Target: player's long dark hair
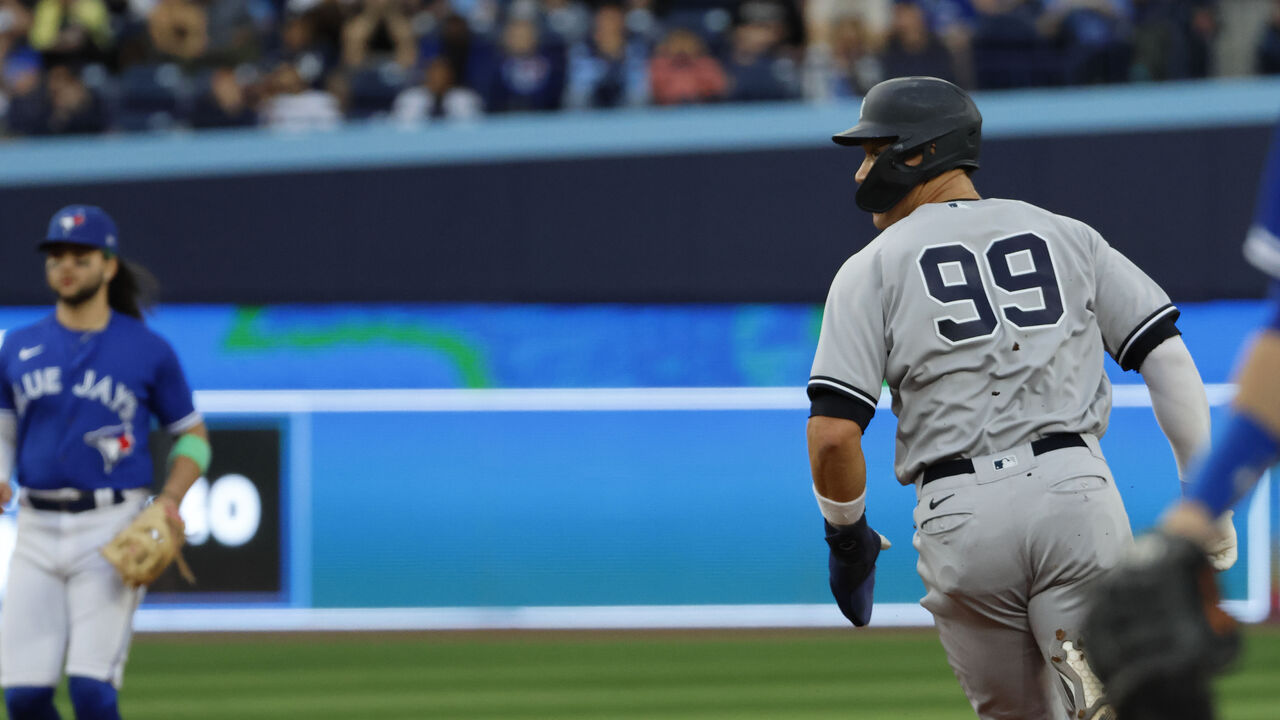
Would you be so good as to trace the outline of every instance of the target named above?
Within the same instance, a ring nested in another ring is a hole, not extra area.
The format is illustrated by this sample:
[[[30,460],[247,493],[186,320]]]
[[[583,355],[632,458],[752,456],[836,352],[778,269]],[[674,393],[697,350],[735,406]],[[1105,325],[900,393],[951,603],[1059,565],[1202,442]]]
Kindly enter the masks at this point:
[[[108,286],[108,303],[113,310],[139,319],[154,306],[159,288],[158,281],[148,270],[139,264],[127,261],[117,256],[118,264],[118,271]]]

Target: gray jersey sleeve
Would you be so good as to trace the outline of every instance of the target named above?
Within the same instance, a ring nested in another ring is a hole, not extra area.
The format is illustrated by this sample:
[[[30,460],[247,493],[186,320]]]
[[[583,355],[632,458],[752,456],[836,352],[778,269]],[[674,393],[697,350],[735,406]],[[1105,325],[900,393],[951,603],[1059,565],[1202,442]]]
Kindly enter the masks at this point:
[[[1090,235],[1094,251],[1096,292],[1094,309],[1106,349],[1124,370],[1138,370],[1149,352],[1166,339],[1179,334],[1175,323],[1180,313],[1162,289],[1136,265],[1112,247],[1094,229],[1082,225],[1082,229]]]
[[[808,385],[808,394],[811,401],[811,415],[838,417],[856,421],[865,429],[875,410],[884,376],[886,357],[885,327],[877,244],[873,244],[846,261],[834,279],[826,302],[817,349]]]

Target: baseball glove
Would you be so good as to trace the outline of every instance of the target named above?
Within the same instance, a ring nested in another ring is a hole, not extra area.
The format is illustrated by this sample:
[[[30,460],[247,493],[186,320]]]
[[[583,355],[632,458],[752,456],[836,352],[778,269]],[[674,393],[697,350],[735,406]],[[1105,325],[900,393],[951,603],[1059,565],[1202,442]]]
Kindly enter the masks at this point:
[[[1092,593],[1090,611],[1083,629],[1093,670],[1105,686],[1107,696],[1121,720],[1169,719],[1208,720],[1213,717],[1209,679],[1227,666],[1239,653],[1240,641],[1236,622],[1218,607],[1219,595],[1213,570],[1203,548],[1185,537],[1153,532],[1139,538],[1129,556],[1100,579]]]
[[[180,571],[187,581],[194,584],[195,579],[180,552],[185,539],[183,522],[176,512],[169,512],[161,503],[153,503],[145,508],[135,519],[100,550],[104,558],[115,567],[127,586],[135,587],[148,585],[156,580],[170,564],[176,560]]]

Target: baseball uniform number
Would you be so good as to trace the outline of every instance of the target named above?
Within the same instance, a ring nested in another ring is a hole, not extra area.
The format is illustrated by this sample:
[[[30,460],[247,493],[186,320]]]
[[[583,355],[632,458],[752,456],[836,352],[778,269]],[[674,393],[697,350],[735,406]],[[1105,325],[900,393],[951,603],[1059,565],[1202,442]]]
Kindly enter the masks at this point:
[[[1006,320],[1023,329],[1056,325],[1063,315],[1062,297],[1047,243],[1038,236],[1028,233],[998,240],[992,243],[985,254],[989,272],[996,286],[1011,294],[1038,290],[1039,302],[1033,307],[1024,307],[1018,301],[999,307]],[[944,306],[962,302],[970,303],[976,318],[962,321],[950,316],[935,319],[937,334],[955,345],[995,334],[998,321],[974,253],[961,243],[926,248],[921,252],[918,262],[925,288],[931,298]]]

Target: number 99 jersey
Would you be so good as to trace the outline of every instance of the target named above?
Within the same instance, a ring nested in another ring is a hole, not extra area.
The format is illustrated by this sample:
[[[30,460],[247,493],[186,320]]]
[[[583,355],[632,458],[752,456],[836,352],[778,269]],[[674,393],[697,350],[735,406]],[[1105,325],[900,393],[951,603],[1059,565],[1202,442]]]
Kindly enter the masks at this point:
[[[1000,451],[1054,432],[1102,434],[1106,431],[1111,402],[1110,384],[1104,371],[1104,349],[1126,370],[1138,370],[1149,351],[1177,332],[1178,312],[1160,287],[1087,225],[1019,201],[988,199],[922,205],[848,260],[837,273],[828,296],[808,390],[814,415],[847,418],[866,426],[874,412],[882,381],[887,382],[898,421],[895,472],[901,484],[913,484],[925,467],[948,458],[978,456]]]

